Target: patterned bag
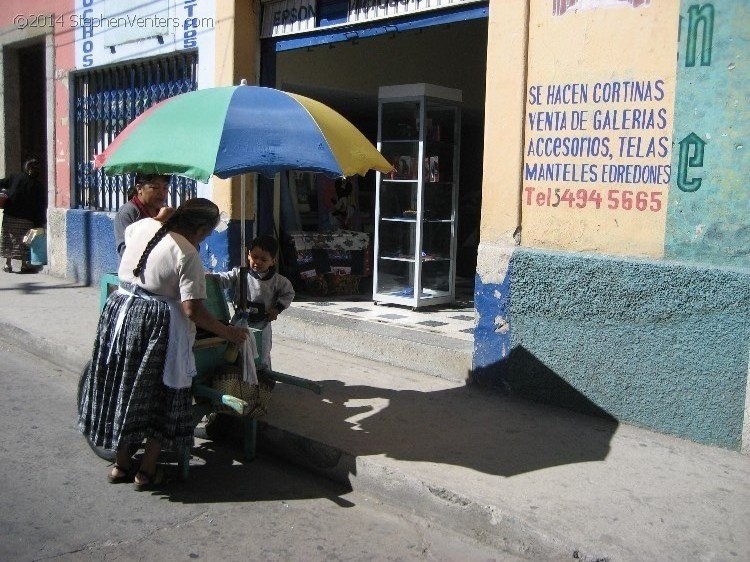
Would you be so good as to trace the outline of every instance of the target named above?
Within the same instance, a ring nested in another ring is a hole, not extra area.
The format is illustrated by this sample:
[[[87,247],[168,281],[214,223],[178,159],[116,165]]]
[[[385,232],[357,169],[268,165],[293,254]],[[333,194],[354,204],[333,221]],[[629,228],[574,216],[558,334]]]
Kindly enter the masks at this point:
[[[222,393],[237,397],[249,403],[249,412],[245,415],[256,418],[266,415],[268,411],[272,391],[275,385],[275,381],[267,376],[262,370],[258,370],[258,385],[252,384],[243,380],[240,366],[231,365],[224,367],[223,372],[216,373],[212,380],[212,387]],[[220,403],[214,403],[215,412],[241,416],[236,410]]]

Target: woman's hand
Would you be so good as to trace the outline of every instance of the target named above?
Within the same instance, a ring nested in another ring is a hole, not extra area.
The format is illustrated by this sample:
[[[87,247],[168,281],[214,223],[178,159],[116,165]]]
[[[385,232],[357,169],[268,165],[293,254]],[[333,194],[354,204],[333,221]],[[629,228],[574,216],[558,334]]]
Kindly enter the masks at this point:
[[[175,212],[174,208],[167,206],[163,206],[159,211],[155,218],[159,221],[163,223],[167,221],[171,215]]]
[[[240,328],[225,325],[215,318],[206,307],[203,300],[196,299],[192,300],[182,301],[181,305],[184,313],[191,320],[199,327],[209,331],[233,343],[240,344],[244,342],[249,334],[247,328]]]
[[[234,326],[225,326],[226,334],[220,335],[225,339],[232,343],[239,345],[243,344],[248,336],[248,332],[247,328],[242,328]]]

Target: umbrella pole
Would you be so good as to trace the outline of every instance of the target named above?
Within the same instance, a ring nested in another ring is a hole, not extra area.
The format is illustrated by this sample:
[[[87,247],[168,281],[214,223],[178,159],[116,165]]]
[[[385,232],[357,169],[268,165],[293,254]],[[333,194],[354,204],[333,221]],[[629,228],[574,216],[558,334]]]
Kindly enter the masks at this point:
[[[246,216],[246,174],[241,174],[241,221],[240,225],[241,231],[241,267],[247,267],[246,242],[245,226]]]
[[[240,225],[241,232],[240,236],[241,240],[241,258],[239,294],[239,305],[240,321],[246,328],[247,322],[245,315],[247,308],[247,280],[248,270],[245,227],[246,217],[246,174],[241,174],[241,202]],[[242,379],[247,381],[247,360],[243,353],[241,364]]]
[[[248,269],[245,226],[246,220],[246,173],[241,174],[241,211],[240,215],[241,243],[241,257],[239,297],[240,297],[240,312],[244,315],[247,309],[247,281]],[[242,366],[242,376],[243,380],[247,380],[247,360],[243,355]],[[246,80],[244,79],[240,82],[245,86]],[[245,326],[247,325],[245,318]]]
[[[246,220],[246,174],[241,174],[241,206],[240,221],[241,257],[240,266],[239,311],[242,313],[246,312],[247,306],[247,283],[246,279],[248,269],[245,226]]]

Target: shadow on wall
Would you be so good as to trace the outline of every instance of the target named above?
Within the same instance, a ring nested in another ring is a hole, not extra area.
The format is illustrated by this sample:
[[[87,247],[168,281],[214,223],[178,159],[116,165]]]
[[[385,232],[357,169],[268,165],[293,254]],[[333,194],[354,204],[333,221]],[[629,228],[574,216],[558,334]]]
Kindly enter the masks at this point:
[[[600,417],[615,422],[616,418],[592,401],[552,370],[523,346],[515,346],[506,359],[485,367],[474,369],[469,379],[480,386],[492,388],[527,399],[566,408],[589,415]]]
[[[437,391],[396,390],[372,386],[348,386],[337,380],[320,381],[324,389],[322,397],[291,387],[274,396],[276,410],[294,408],[303,411],[306,427],[324,428],[324,441],[333,443],[354,456],[383,455],[395,459],[462,466],[493,475],[512,476],[561,465],[603,460],[608,455],[611,438],[619,424],[554,407],[531,403],[509,396],[502,396],[476,386],[463,386]],[[313,468],[327,473],[346,470],[351,474],[356,474],[356,467],[340,458],[336,450],[318,447],[312,452],[308,442],[266,426],[260,443],[271,443],[274,454],[280,454],[299,462],[302,458]],[[333,474],[338,481],[346,475]],[[307,428],[299,428],[303,434]]]
[[[90,212],[72,210],[67,213],[66,222],[66,253],[68,257],[66,271],[66,277],[84,285],[90,285],[92,281],[90,269],[90,246],[88,242],[90,230]]]
[[[114,240],[113,215],[109,213],[76,209],[67,210],[66,225],[67,262],[66,276],[78,283],[86,285],[97,285],[104,274],[116,272],[118,268],[119,260]]]
[[[117,272],[119,265],[119,256],[116,250],[113,225],[114,213],[75,209],[67,210],[65,220],[67,253],[66,278],[85,285],[98,285],[103,275]],[[230,221],[229,227],[220,231],[215,231],[201,246],[201,254],[205,267],[219,271],[226,271],[235,265],[239,265],[242,253],[240,247],[240,230],[239,221]],[[249,245],[252,238],[252,221],[247,220],[246,225],[246,240]]]

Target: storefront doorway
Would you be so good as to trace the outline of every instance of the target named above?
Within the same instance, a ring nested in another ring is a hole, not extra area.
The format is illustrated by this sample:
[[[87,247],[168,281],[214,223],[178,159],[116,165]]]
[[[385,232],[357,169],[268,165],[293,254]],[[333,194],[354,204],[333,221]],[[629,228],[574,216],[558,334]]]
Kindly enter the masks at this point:
[[[456,294],[463,307],[472,297],[477,253],[481,200],[487,34],[487,19],[478,18],[341,41],[341,29],[335,41],[325,43],[319,38],[307,44],[298,38],[289,49],[266,39],[263,62],[265,84],[314,98],[337,110],[359,128],[374,144],[378,139],[378,87],[401,84],[430,83],[462,91],[460,158],[456,267]],[[281,268],[302,288],[301,293],[313,293],[335,300],[370,300],[372,296],[372,240],[374,235],[375,173],[340,184],[309,174],[295,174],[281,179],[282,195],[277,199],[279,236],[282,242],[297,230],[312,233],[341,229],[360,233],[369,243],[361,254],[338,260],[337,252],[327,252],[328,263],[322,265],[339,278],[328,277],[336,286],[317,287],[299,277],[315,268],[305,261],[315,257],[287,244]],[[343,243],[359,248],[363,244],[361,236],[353,235]],[[350,272],[358,279],[346,281],[346,272]],[[268,213],[270,209],[261,207],[260,214]],[[288,201],[285,193],[291,193],[293,201]]]
[[[47,158],[48,149],[47,128],[47,102],[45,45],[43,37],[33,43],[7,47],[3,58],[5,66],[5,150],[7,174],[21,172],[24,161],[34,158],[39,162],[41,178],[46,182],[48,165]]]

